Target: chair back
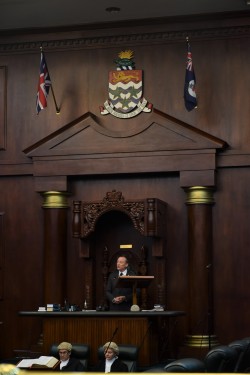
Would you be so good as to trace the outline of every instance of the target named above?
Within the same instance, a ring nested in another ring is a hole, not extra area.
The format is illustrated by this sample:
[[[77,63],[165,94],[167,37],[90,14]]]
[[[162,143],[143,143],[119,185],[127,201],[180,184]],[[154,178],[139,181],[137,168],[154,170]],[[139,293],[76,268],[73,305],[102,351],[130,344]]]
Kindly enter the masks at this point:
[[[89,369],[88,368],[88,363],[90,355],[90,347],[88,344],[80,343],[70,343],[72,344],[71,357],[74,358],[79,359],[80,361],[83,365],[85,370]],[[57,349],[59,344],[52,344],[51,348],[50,349],[50,355],[55,357],[58,358],[59,358],[58,349]]]
[[[127,344],[120,344],[118,345],[119,349],[119,359],[123,362],[128,366],[128,372],[136,372],[137,368],[137,363],[139,352],[139,348],[136,346]],[[105,358],[104,353],[103,346],[98,347],[98,358],[99,360],[103,360]]]
[[[171,362],[164,367],[165,372],[183,372],[200,373],[205,372],[205,366],[204,362],[198,359],[194,358],[184,358],[176,360],[175,361]]]
[[[205,357],[204,361],[206,369],[206,372],[221,373],[229,372],[230,373],[234,372],[238,357],[238,354],[236,350],[226,345],[221,345],[210,350]]]
[[[245,371],[250,368],[250,338],[243,338],[245,339],[236,340],[230,343],[229,346],[230,347],[236,350],[238,354],[238,359],[235,368],[234,372],[239,372],[243,373],[249,371]]]

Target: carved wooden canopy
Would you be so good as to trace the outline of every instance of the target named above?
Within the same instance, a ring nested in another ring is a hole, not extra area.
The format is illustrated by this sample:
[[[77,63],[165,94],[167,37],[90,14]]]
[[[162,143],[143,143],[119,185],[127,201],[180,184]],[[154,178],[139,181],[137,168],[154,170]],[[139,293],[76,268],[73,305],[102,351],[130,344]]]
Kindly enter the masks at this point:
[[[105,197],[101,201],[91,202],[73,201],[73,237],[86,238],[95,231],[95,225],[100,216],[112,210],[121,211],[130,217],[135,229],[145,236],[162,237],[164,236],[166,223],[166,214],[167,204],[159,199],[153,198],[148,198],[141,200],[128,200],[126,201],[121,192],[114,190],[111,192],[107,192]]]

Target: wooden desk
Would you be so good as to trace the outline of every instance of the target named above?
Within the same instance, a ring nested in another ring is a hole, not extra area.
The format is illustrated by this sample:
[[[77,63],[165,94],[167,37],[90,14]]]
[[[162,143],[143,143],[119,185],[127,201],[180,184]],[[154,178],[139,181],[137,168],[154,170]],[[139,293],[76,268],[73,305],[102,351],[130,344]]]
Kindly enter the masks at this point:
[[[136,345],[140,348],[138,365],[142,367],[154,365],[159,362],[160,350],[159,343],[163,341],[160,338],[162,334],[167,335],[170,330],[171,321],[175,321],[179,317],[184,316],[186,312],[180,311],[172,311],[156,312],[150,311],[130,312],[115,312],[111,311],[103,312],[90,311],[72,312],[57,312],[21,311],[18,315],[33,317],[42,318],[43,324],[43,351],[44,355],[49,355],[50,348],[53,343],[58,343],[65,341],[76,343],[86,343],[90,345],[91,350],[90,365],[95,365],[97,362],[97,348],[110,340],[115,329],[119,328],[113,340],[118,344],[131,344]],[[169,343],[169,337],[166,337],[167,342]],[[165,331],[168,326],[168,332]]]

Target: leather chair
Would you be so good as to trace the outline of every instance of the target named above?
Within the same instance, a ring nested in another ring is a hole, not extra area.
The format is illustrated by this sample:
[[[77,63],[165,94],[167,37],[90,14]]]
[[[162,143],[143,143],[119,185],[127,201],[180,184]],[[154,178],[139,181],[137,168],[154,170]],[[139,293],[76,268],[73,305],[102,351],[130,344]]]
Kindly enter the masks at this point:
[[[224,372],[230,373],[234,372],[235,367],[238,359],[238,354],[236,350],[226,345],[222,345],[214,348],[210,350],[207,354],[204,359],[205,366],[206,368],[206,372],[219,373],[226,373]]]
[[[86,371],[88,368],[88,363],[90,355],[90,347],[88,344],[76,343],[70,343],[72,344],[71,357],[74,358],[79,359],[80,361],[83,365]],[[58,358],[59,358],[58,350],[57,348],[59,344],[52,344],[51,348],[50,349],[50,355],[55,357]]]
[[[183,372],[200,373],[205,372],[205,365],[203,361],[195,358],[183,358],[181,359],[175,360],[164,367],[164,371],[167,372]]]
[[[131,372],[136,372],[137,370],[137,364],[139,352],[139,348],[137,346],[126,344],[128,345],[122,344],[118,344],[119,350],[119,359],[123,362],[128,366],[128,371]],[[103,360],[105,358],[104,353],[103,346],[98,347],[98,358],[99,360]]]
[[[245,339],[236,340],[230,343],[229,346],[230,347],[236,350],[238,354],[238,359],[235,367],[234,372],[241,372],[241,373],[245,372],[249,372],[250,366],[250,338],[243,338]]]

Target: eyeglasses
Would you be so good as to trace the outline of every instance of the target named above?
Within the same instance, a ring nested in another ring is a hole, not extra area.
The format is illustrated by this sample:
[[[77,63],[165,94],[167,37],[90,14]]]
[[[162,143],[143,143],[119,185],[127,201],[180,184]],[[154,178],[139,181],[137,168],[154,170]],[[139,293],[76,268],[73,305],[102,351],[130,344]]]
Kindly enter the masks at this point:
[[[59,351],[59,355],[63,355],[68,353],[68,351]]]

